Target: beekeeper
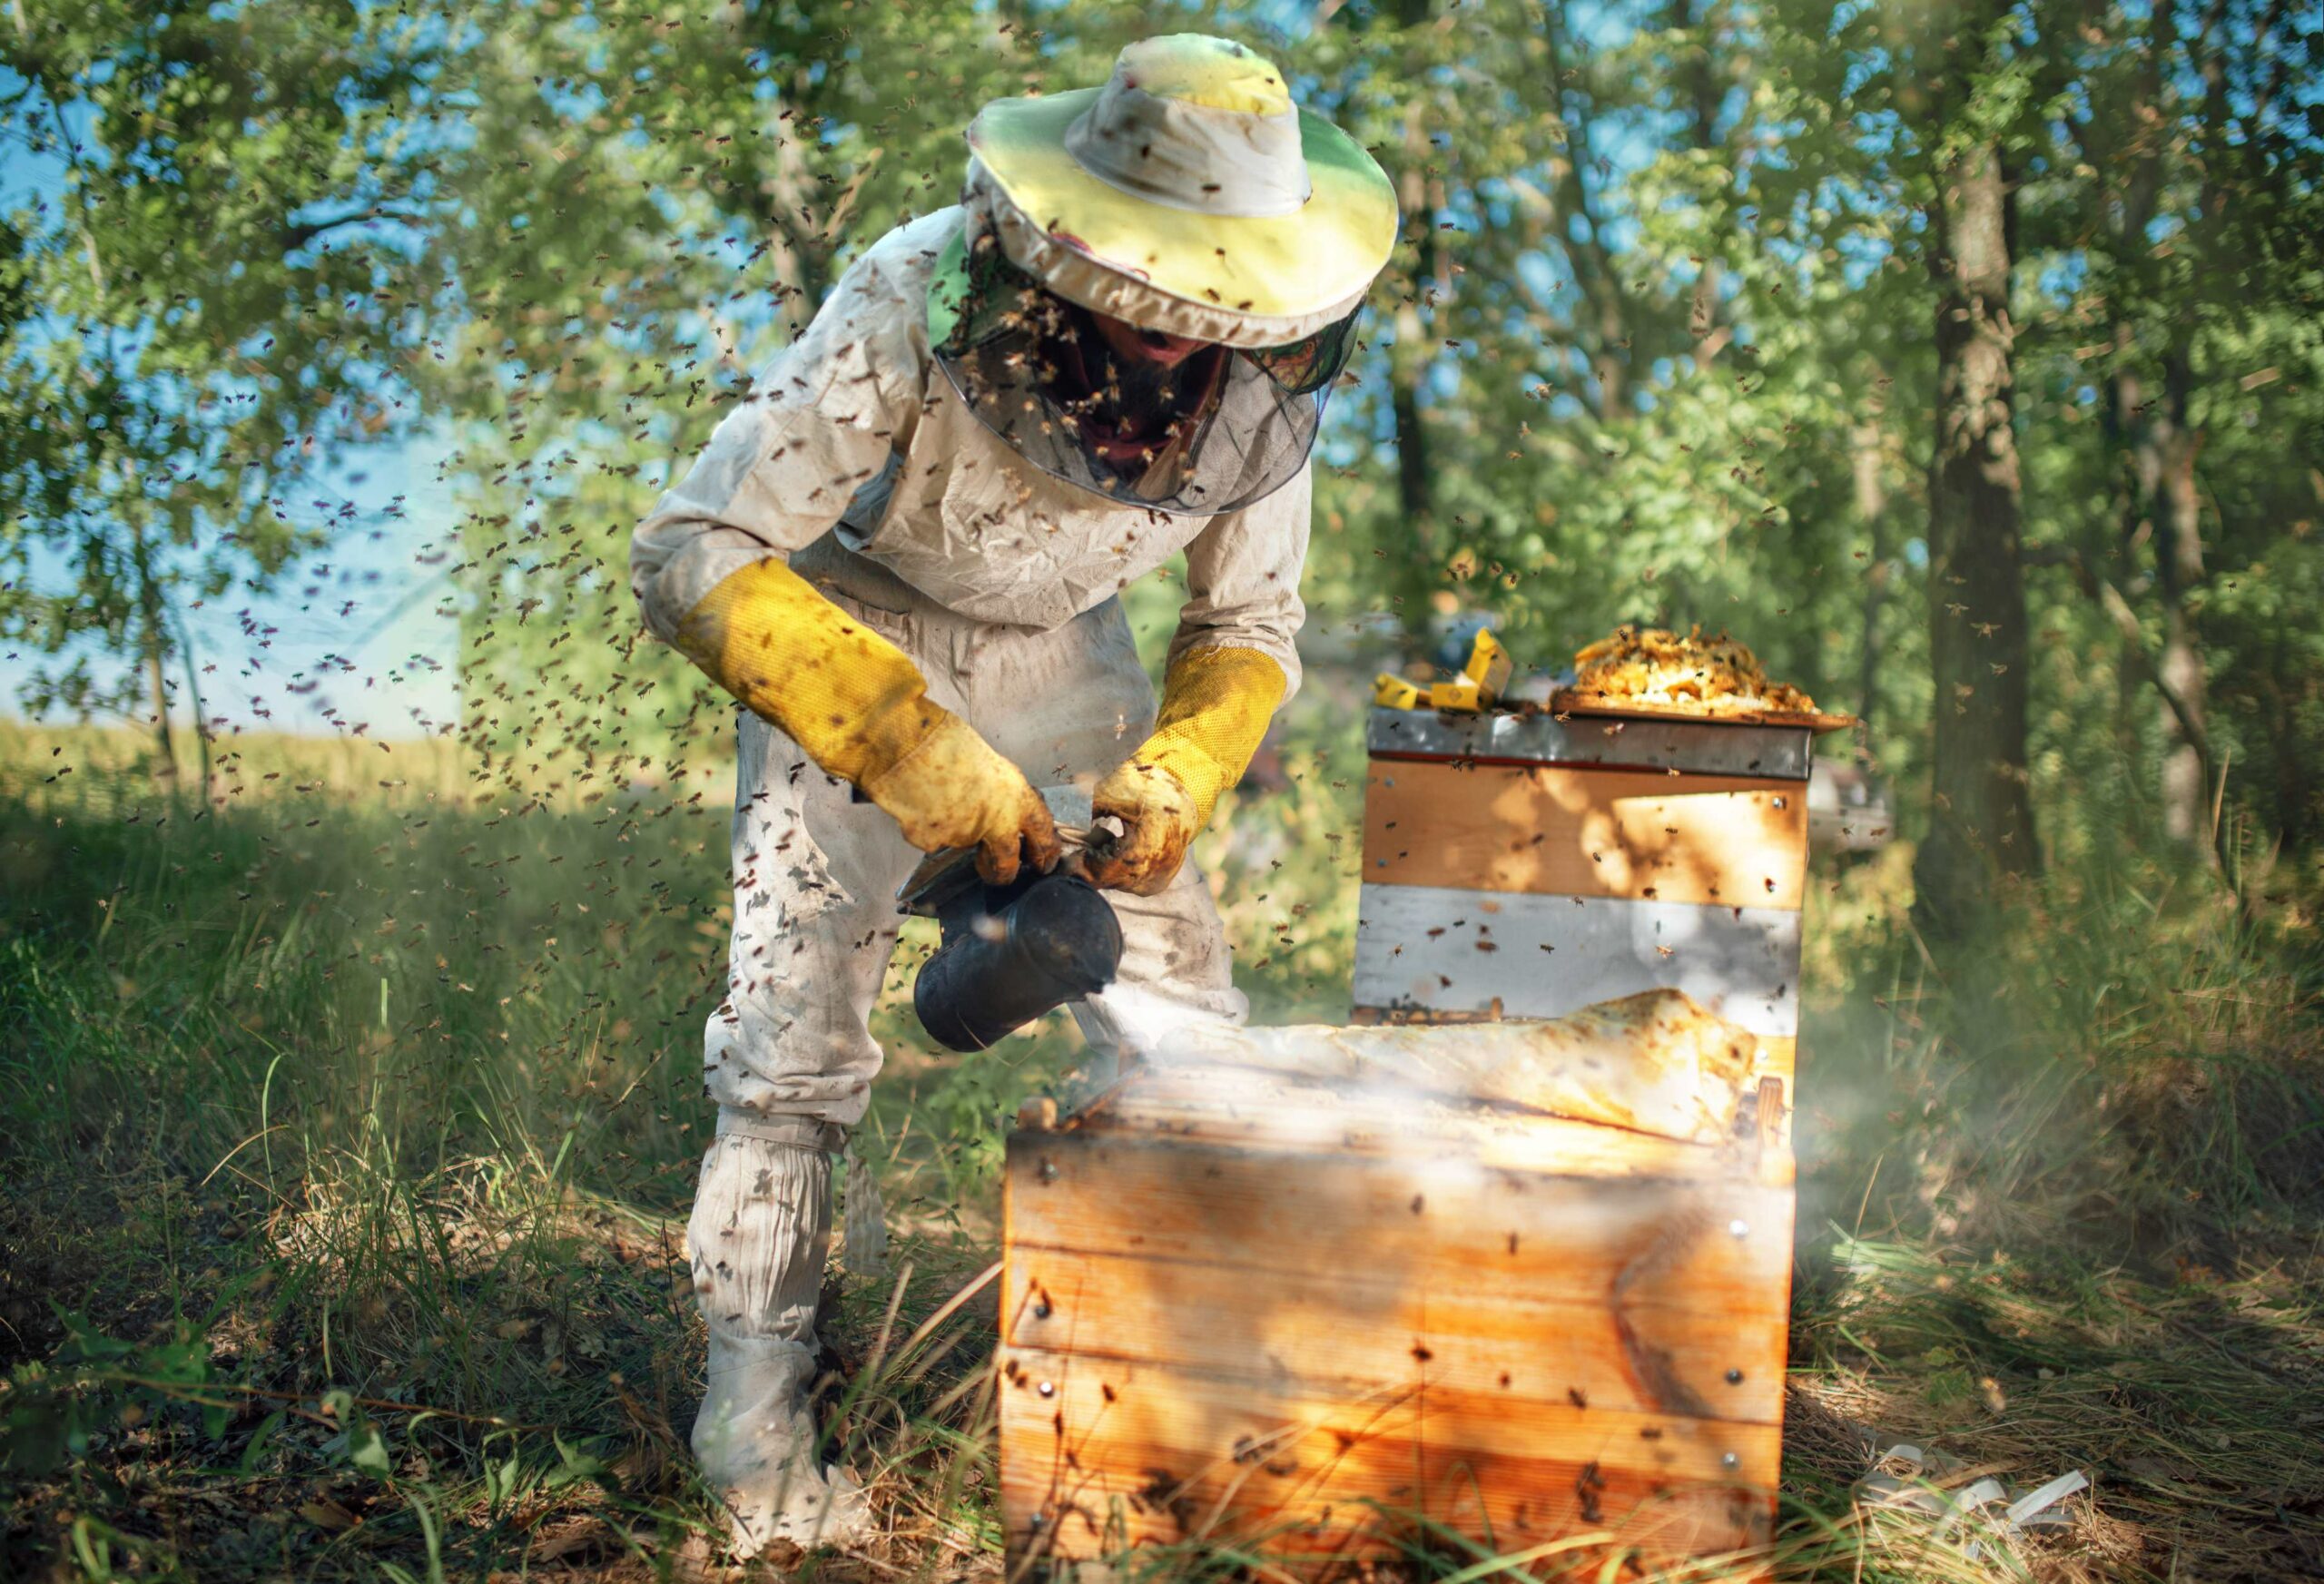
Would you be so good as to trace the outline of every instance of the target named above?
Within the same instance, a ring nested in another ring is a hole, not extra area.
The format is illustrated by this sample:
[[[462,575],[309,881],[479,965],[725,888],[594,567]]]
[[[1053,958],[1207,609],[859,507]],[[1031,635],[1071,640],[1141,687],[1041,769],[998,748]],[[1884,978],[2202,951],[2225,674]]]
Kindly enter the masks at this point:
[[[1279,70],[1230,41],[1184,34],[1129,45],[1104,87],[990,103],[972,122],[962,203],[887,233],[859,260],[634,536],[631,580],[646,624],[743,702],[732,855],[735,898],[727,998],[708,1022],[704,1077],[720,1112],[687,1234],[709,1343],[707,1391],[692,1439],[704,1476],[732,1505],[736,1549],[842,1539],[865,1525],[863,1493],[819,1454],[804,1400],[830,1223],[832,1156],[862,1117],[881,1058],[866,1021],[898,934],[897,890],[923,851],[974,846],[988,881],[1057,863],[1060,841],[1038,788],[1079,783],[1123,833],[1088,878],[1112,891],[1126,940],[1117,986],[1232,1018],[1244,1015],[1211,896],[1185,853],[1298,678],[1299,579],[1310,526],[1309,452],[1364,295],[1395,240],[1397,206],[1379,166],[1328,121],[1295,109]],[[1117,595],[1184,550],[1187,587],[1157,709]],[[1101,994],[1076,1011],[1095,1045],[1116,1039],[1122,1010]]]

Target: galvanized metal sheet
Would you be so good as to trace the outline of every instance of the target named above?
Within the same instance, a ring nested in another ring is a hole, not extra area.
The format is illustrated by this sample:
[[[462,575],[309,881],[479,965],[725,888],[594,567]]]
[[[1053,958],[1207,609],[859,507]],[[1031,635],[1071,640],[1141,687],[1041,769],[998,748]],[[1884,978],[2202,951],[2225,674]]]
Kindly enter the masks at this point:
[[[1770,726],[1702,722],[1497,713],[1465,715],[1374,707],[1367,722],[1367,747],[1372,755],[1544,762],[1665,769],[1690,772],[1806,780],[1810,772],[1812,732],[1805,726]]]
[[[1787,910],[1369,884],[1362,886],[1354,979],[1354,1002],[1371,1008],[1421,1007],[1451,1011],[1485,1011],[1498,998],[1504,1017],[1551,1018],[1658,987],[1681,990],[1715,1013],[1758,1035],[1792,1038],[1797,1030],[1801,914]]]

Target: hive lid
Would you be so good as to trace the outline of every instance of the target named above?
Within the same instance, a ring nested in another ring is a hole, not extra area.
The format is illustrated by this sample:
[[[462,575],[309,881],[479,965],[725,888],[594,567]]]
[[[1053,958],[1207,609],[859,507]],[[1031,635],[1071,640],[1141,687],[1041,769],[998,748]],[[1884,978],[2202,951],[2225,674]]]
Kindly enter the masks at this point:
[[[1753,776],[1805,782],[1810,772],[1814,729],[1800,723],[1755,724],[1683,716],[1551,714],[1538,712],[1502,712],[1465,714],[1374,708],[1367,720],[1367,750],[1374,758],[1454,760],[1480,763],[1546,763],[1678,771],[1682,773]]]

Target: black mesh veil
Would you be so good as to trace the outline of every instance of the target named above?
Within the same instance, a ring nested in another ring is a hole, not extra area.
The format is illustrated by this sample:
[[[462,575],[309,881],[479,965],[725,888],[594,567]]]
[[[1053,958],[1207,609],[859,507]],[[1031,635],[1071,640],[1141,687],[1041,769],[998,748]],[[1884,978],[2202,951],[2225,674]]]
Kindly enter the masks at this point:
[[[1008,260],[990,232],[956,237],[937,266],[929,300],[930,344],[949,379],[977,417],[1028,461],[1051,476],[1119,502],[1177,515],[1210,516],[1246,507],[1295,477],[1312,448],[1326,400],[1353,346],[1354,314],[1298,342],[1260,349],[1205,346],[1171,369],[1118,357],[1099,334],[1088,310],[1050,291]]]

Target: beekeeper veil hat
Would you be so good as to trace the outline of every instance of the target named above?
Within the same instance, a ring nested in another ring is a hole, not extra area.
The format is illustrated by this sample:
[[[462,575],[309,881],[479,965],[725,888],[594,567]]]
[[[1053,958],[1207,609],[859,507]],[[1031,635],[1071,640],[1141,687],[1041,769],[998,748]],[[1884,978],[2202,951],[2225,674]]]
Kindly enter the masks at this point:
[[[1044,471],[1126,503],[1206,516],[1247,506],[1297,475],[1352,344],[1354,313],[1394,243],[1399,216],[1392,187],[1374,160],[1328,121],[1294,106],[1282,73],[1244,45],[1202,34],[1174,34],[1127,46],[1103,87],[989,103],[969,126],[968,225],[940,261],[929,301],[930,341],[951,381],[982,420]],[[1091,329],[1092,310],[1150,332],[1208,344],[1166,373],[1116,359]]]

